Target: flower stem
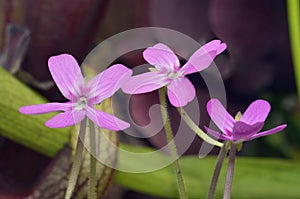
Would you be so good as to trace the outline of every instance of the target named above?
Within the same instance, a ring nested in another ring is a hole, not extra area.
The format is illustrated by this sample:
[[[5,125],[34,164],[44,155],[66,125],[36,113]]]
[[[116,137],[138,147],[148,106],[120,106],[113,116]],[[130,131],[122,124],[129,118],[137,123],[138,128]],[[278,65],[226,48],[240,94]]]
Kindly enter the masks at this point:
[[[82,160],[83,150],[84,148],[83,141],[85,137],[86,130],[87,118],[83,119],[80,125],[80,129],[79,134],[77,141],[76,150],[72,166],[70,173],[70,177],[68,183],[68,185],[65,196],[65,199],[70,199],[75,188],[76,183],[77,181],[80,169]]]
[[[188,199],[185,187],[184,180],[182,174],[178,157],[177,150],[173,135],[169,117],[168,118],[166,99],[166,88],[164,87],[160,89],[159,90],[159,96],[161,105],[165,108],[165,112],[164,110],[161,110],[162,117],[163,121],[165,121],[164,127],[166,135],[167,140],[169,144],[169,147],[172,158],[176,159],[175,160],[173,164],[174,169],[177,180],[177,184],[178,186],[180,199]]]
[[[218,156],[216,165],[214,171],[210,186],[207,199],[213,199],[215,194],[216,189],[218,180],[223,163],[226,156],[227,150],[227,143],[225,142],[222,148],[221,148]]]
[[[220,147],[223,147],[223,143],[217,141],[213,139],[201,130],[193,121],[188,115],[183,108],[177,108],[177,110],[180,114],[183,119],[190,128],[201,138],[206,142],[212,145]]]
[[[298,94],[299,100],[300,98],[300,56],[299,58],[300,52],[300,4],[299,0],[287,0],[287,9],[289,30],[290,38],[291,50],[293,61],[295,73]]]
[[[231,146],[229,154],[229,158],[227,171],[226,180],[225,184],[224,191],[223,199],[230,199],[231,193],[232,184],[234,171],[234,167],[236,154],[236,145],[233,143],[231,143]]]
[[[97,161],[94,155],[96,155],[96,143],[95,128],[95,124],[91,121],[89,119],[89,123],[90,131],[89,130],[90,135],[89,139],[90,143],[90,155],[89,153],[90,161],[90,171],[89,182],[89,186],[88,199],[95,199],[97,198],[96,179],[96,165]]]

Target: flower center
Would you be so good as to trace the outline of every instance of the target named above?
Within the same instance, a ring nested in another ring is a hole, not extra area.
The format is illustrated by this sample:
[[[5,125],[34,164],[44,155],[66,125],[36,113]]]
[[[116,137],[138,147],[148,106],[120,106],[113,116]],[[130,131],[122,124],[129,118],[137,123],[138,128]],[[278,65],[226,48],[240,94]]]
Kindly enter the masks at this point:
[[[241,119],[242,115],[242,113],[240,112],[238,112],[235,117],[235,121],[239,121]]]
[[[168,74],[168,78],[169,78],[173,80],[178,78],[183,74],[179,72],[171,72],[169,73]]]
[[[75,105],[75,110],[81,110],[87,106],[88,105],[88,101],[86,97],[84,96],[83,96],[79,98]]]

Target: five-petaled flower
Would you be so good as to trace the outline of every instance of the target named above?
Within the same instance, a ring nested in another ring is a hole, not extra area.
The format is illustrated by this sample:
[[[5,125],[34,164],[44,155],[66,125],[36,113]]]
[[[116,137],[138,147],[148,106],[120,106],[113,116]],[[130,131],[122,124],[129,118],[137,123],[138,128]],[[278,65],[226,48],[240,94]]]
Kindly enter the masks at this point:
[[[245,112],[240,118],[235,120],[226,110],[218,99],[211,99],[207,104],[207,110],[209,115],[213,121],[222,132],[222,134],[214,130],[210,129],[206,127],[207,132],[212,136],[218,139],[230,141],[235,143],[239,143],[244,141],[248,141],[260,137],[265,136],[276,133],[284,129],[288,125],[284,124],[276,127],[272,129],[266,131],[260,132],[264,125],[266,119],[270,111],[270,105],[267,101],[263,100],[256,100],[249,106]]]
[[[213,40],[200,48],[191,56],[185,65],[180,68],[180,64],[179,60],[173,51],[167,46],[161,43],[155,45],[146,49],[143,53],[143,57],[147,62],[156,67],[148,69],[151,71],[131,77],[130,80],[121,88],[125,93],[132,94],[138,94],[150,92],[165,86],[168,88],[168,96],[170,101],[173,106],[180,107],[185,106],[189,102],[193,100],[196,94],[195,89],[191,82],[186,77],[186,75],[204,70],[210,65],[215,57],[226,49],[226,44],[221,42],[220,40]]]
[[[129,123],[121,120],[110,114],[95,109],[94,105],[101,103],[105,99],[111,97],[131,75],[132,71],[121,64],[117,64],[112,66],[96,76],[86,85],[79,66],[75,58],[67,54],[61,54],[61,55],[50,57],[48,63],[50,72],[57,86],[65,98],[71,101],[62,103],[55,103],[57,102],[43,104],[24,106],[19,109],[20,112],[24,114],[39,114],[58,111],[65,111],[56,115],[45,123],[49,128],[60,128],[74,125],[79,122],[87,116],[91,120],[100,127],[111,130],[122,130],[129,127]]]

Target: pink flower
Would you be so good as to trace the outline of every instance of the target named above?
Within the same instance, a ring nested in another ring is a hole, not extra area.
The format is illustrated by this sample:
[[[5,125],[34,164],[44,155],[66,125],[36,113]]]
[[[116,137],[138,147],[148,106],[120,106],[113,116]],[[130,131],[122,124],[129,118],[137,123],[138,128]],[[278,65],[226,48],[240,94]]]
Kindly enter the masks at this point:
[[[264,125],[266,119],[270,111],[270,105],[267,101],[263,100],[257,100],[252,103],[241,117],[240,119],[235,119],[228,113],[219,100],[215,99],[211,99],[207,104],[207,110],[209,115],[213,121],[222,132],[222,134],[214,130],[210,129],[206,127],[207,132],[212,136],[218,139],[231,141],[237,143],[251,140],[256,138],[273,134],[278,132],[284,129],[288,125],[284,124],[276,127],[272,129],[266,131],[260,132]]]
[[[226,49],[226,44],[222,43],[218,40],[213,40],[200,48],[192,55],[184,66],[180,68],[180,64],[179,60],[173,51],[167,46],[161,43],[155,45],[146,49],[143,53],[144,59],[150,64],[155,66],[155,68],[149,68],[150,72],[149,72],[131,77],[130,80],[121,88],[125,93],[132,94],[137,94],[150,92],[165,86],[168,88],[168,96],[171,104],[177,107],[185,106],[186,104],[194,99],[195,95],[195,89],[191,82],[186,77],[186,75],[206,69],[212,62],[215,57]]]
[[[74,125],[82,120],[86,116],[100,127],[111,130],[122,130],[128,128],[129,124],[107,113],[95,109],[93,105],[101,103],[105,99],[112,96],[131,75],[132,71],[121,64],[117,64],[112,66],[96,76],[87,84],[85,84],[84,79],[78,64],[73,56],[66,54],[61,54],[61,55],[50,57],[48,63],[50,72],[57,86],[65,98],[71,101],[64,103],[55,103],[57,102],[26,106],[21,107],[19,111],[24,114],[39,114],[58,111],[64,111],[56,115],[45,123],[45,125],[51,128],[60,128]]]

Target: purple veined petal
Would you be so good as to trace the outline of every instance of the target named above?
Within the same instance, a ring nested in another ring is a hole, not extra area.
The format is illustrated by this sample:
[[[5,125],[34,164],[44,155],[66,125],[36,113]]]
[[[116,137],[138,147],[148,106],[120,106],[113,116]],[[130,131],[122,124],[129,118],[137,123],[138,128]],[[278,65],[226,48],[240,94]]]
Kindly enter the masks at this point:
[[[277,132],[281,131],[286,128],[287,125],[285,124],[278,126],[269,130],[259,133],[256,134],[250,137],[249,140],[250,140],[261,137],[277,133]]]
[[[116,131],[123,130],[130,127],[130,124],[122,120],[121,120],[114,116],[105,112],[99,111],[90,107],[87,107],[86,110],[87,111],[86,113],[89,119],[90,119],[97,125],[102,128],[109,129],[107,130],[112,130]]]
[[[28,115],[35,114],[42,114],[51,112],[62,111],[69,111],[72,109],[73,105],[72,103],[68,102],[66,103],[53,103],[39,104],[26,106],[20,107],[19,112],[21,112],[23,114],[30,114]]]
[[[74,111],[69,111],[62,113],[56,115],[46,122],[45,125],[49,127],[50,128],[62,128],[75,125],[77,123],[81,121],[85,116],[85,111],[80,111],[72,110]]]
[[[207,104],[207,111],[209,115],[213,121],[222,132],[226,135],[231,136],[231,134],[235,121],[233,118],[227,111],[218,99],[212,98],[214,99],[209,100]]]
[[[187,62],[181,69],[181,70],[184,74],[184,75],[193,73],[201,71],[205,69],[211,64],[213,60],[216,56],[224,51],[227,47],[225,43],[221,43],[221,41],[219,40],[213,40],[204,45],[194,52]]]
[[[196,94],[195,89],[193,85],[186,77],[181,77],[183,78],[177,78],[172,81],[168,86],[168,96],[170,101],[173,106],[177,107],[181,107],[186,105],[193,100]]]
[[[105,99],[112,96],[125,82],[127,82],[132,74],[132,70],[128,68],[121,64],[117,64],[110,67],[99,74],[91,80],[88,84],[87,88],[88,92],[86,97],[89,99],[93,99],[93,104],[97,104],[104,100]]]
[[[74,57],[68,54],[60,54],[62,55],[53,56],[49,58],[48,63],[50,72],[57,86],[61,92],[67,99],[72,100],[73,97],[80,97],[81,93],[81,90],[84,86],[84,79],[78,64]]]
[[[263,100],[257,100],[252,103],[251,103],[247,109],[244,113],[239,121],[249,124],[254,124],[260,122],[264,122],[266,119],[269,113],[271,108],[269,103],[267,101]]]
[[[157,72],[149,72],[134,76],[133,76],[126,82],[124,84],[121,88],[122,88],[123,92],[130,94],[138,94],[150,92],[158,89],[166,85],[169,81],[167,76],[168,75]]]
[[[150,47],[143,51],[143,56],[146,61],[150,64],[156,67],[157,70],[162,71],[173,71],[178,68],[179,68],[180,64],[178,57],[175,54],[169,47],[163,44],[159,43],[160,44],[157,44],[152,47]]]
[[[224,135],[220,133],[219,132],[209,128],[205,126],[205,128],[208,134],[216,139],[220,139],[225,141],[227,140],[232,141],[232,138],[229,136]]]
[[[235,123],[233,128],[232,135],[234,141],[242,140],[244,141],[249,140],[249,138],[257,133],[263,128],[264,124],[264,122],[260,122],[253,124],[250,125],[246,123],[239,121]]]

